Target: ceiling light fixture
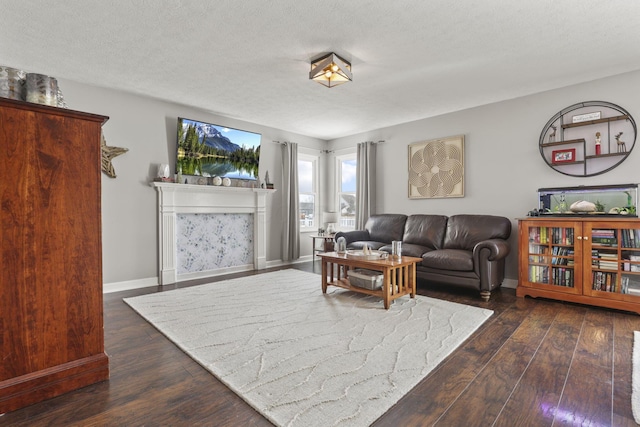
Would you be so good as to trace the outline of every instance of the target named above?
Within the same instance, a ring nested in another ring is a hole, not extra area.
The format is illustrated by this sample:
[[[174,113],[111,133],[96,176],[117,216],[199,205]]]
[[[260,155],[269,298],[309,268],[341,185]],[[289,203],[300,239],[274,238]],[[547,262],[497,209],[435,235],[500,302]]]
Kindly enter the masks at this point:
[[[311,70],[308,78],[329,87],[333,87],[347,82],[352,81],[351,64],[334,53],[329,53],[311,62]]]

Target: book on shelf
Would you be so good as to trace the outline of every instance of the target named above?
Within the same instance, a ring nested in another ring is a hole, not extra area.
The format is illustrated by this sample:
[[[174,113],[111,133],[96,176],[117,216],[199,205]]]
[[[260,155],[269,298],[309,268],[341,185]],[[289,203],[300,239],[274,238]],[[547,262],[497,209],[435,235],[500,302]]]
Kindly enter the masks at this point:
[[[566,247],[554,246],[552,252],[552,258],[551,263],[554,265],[569,265],[569,263],[573,264],[573,256],[574,252],[573,249]]]
[[[605,246],[617,246],[617,240],[616,231],[612,229],[593,229],[591,233],[591,237],[592,243]]]
[[[628,248],[637,248],[638,243],[635,237],[636,233],[634,232],[637,230],[621,229],[620,232],[623,247]]]
[[[614,229],[592,229],[591,233],[592,237],[611,237],[611,238],[615,237],[616,233]]]
[[[540,242],[539,235],[539,227],[533,227],[529,228],[529,241],[533,243],[538,243]]]
[[[608,263],[601,261],[600,263],[600,267],[598,268],[605,270],[617,270],[617,263]]]
[[[555,227],[551,229],[551,240],[552,244],[569,245],[573,244],[573,228],[561,228]]]
[[[574,274],[573,269],[566,268],[562,267],[554,267],[552,274],[552,283],[555,285],[569,287],[574,287],[573,274]]]
[[[609,270],[618,270],[618,256],[616,253],[600,252],[595,249],[592,253],[592,266],[596,268],[604,269]]]
[[[610,292],[618,292],[617,279],[617,273],[612,273],[600,271],[592,271],[592,289],[601,291]]]
[[[624,228],[626,229],[620,230],[620,234],[622,235],[622,243],[625,248],[640,248],[640,229],[633,229],[633,230]]]
[[[621,279],[621,293],[626,294],[640,295],[640,282],[634,281],[628,276],[623,275]]]
[[[549,268],[546,266],[529,265],[529,282],[548,284],[549,282]]]
[[[621,237],[623,246],[627,248],[640,248],[640,239],[639,230],[635,229],[621,229]]]
[[[602,258],[613,259],[617,259],[618,256],[617,253],[603,252],[599,252],[599,256]]]

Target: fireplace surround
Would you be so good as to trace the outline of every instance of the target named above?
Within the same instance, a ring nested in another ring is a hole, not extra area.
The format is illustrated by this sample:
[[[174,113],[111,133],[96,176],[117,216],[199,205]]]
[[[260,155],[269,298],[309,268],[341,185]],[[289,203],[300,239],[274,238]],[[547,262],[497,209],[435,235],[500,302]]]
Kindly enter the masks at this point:
[[[152,182],[157,192],[158,228],[158,276],[160,286],[198,278],[214,276],[220,274],[251,269],[264,269],[266,265],[266,220],[265,216],[266,196],[276,190],[269,189],[214,186]],[[185,273],[179,271],[177,254],[179,250],[176,231],[178,216],[184,214],[251,214],[253,218],[253,235],[246,238],[253,240],[253,265],[248,266],[244,265],[204,271]]]

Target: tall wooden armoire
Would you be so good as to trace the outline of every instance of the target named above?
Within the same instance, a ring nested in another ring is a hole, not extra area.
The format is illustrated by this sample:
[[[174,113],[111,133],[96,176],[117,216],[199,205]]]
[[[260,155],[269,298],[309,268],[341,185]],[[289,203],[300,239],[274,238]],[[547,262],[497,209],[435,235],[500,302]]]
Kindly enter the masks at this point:
[[[101,242],[101,127],[108,117],[0,98],[0,327],[0,414],[10,411],[107,379],[109,375],[108,358],[104,349]]]

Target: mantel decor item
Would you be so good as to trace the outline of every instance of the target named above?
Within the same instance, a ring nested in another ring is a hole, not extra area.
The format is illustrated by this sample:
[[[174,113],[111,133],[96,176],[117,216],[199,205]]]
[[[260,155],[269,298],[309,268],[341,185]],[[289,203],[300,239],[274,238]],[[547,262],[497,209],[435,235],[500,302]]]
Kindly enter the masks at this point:
[[[0,97],[18,100],[25,100],[25,94],[26,72],[22,70],[4,66],[0,66]]]
[[[308,78],[330,88],[353,80],[352,79],[351,64],[347,61],[336,54],[332,52],[316,59],[311,62],[311,70]]]
[[[408,195],[410,199],[464,197],[464,135],[450,137],[422,142],[409,145],[409,184]]]
[[[621,164],[627,157],[635,144],[637,131],[636,124],[633,118],[624,108],[608,102],[600,101],[589,101],[572,105],[555,114],[544,126],[539,139],[539,147],[541,155],[546,163],[553,169],[562,174],[579,177],[586,177],[598,175],[609,171]],[[625,134],[625,141],[619,139]]]
[[[168,164],[159,164],[157,170],[157,177],[160,178],[169,178],[170,174],[170,168]]]

